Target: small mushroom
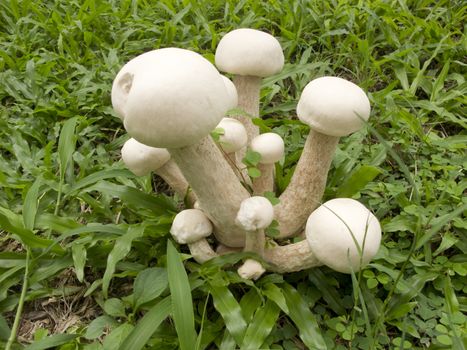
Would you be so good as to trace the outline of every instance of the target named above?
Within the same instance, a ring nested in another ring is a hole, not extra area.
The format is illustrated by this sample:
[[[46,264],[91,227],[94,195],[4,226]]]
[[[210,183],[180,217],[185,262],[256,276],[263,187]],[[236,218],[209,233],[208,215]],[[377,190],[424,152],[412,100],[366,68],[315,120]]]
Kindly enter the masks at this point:
[[[203,263],[219,255],[212,250],[205,238],[211,235],[213,230],[212,224],[203,212],[197,209],[188,209],[180,212],[174,218],[170,231],[174,239],[180,244],[188,244],[191,254],[198,263]]]
[[[245,233],[235,225],[235,217],[242,200],[250,195],[243,187],[209,134],[225,115],[232,102],[222,77],[213,65],[200,55],[191,51],[175,48],[166,48],[148,52],[137,57],[125,65],[117,75],[113,88],[119,90],[112,93],[123,119],[125,128],[131,136],[140,142],[153,147],[166,148],[197,196],[199,203],[216,228],[214,233],[220,242],[230,246],[243,246]]]
[[[239,226],[246,231],[246,234],[244,251],[257,253],[261,258],[264,254],[265,238],[264,230],[270,225],[274,218],[274,210],[272,204],[266,197],[254,196],[243,201],[237,215],[236,221]],[[247,260],[245,263],[249,266],[257,266],[253,264]],[[251,269],[241,267],[243,272],[249,271]],[[252,269],[251,271],[257,271],[252,276],[257,276],[258,269]]]
[[[264,133],[254,138],[251,142],[250,147],[252,151],[258,152],[261,156],[261,160],[259,161],[258,168],[262,174],[257,178],[253,178],[253,186],[254,194],[263,195],[265,192],[274,190],[274,177],[275,163],[284,158],[284,141],[278,134],[272,133]]]
[[[133,138],[126,141],[121,150],[122,160],[131,172],[138,176],[144,176],[148,174],[152,171],[158,175],[177,193],[183,198],[188,194],[188,200],[191,205],[196,201],[196,199],[193,193],[189,191],[189,186],[178,167],[170,158],[170,154],[166,149],[147,146],[137,141]]]
[[[284,63],[284,56],[279,42],[270,34],[257,30],[244,28],[231,31],[224,36],[220,41],[216,50],[215,59],[216,65],[221,71],[234,74],[234,81],[238,94],[238,106],[243,109],[246,113],[254,117],[259,117],[259,96],[261,79],[275,74],[281,71]],[[258,128],[252,122],[249,116],[236,116],[245,126],[247,130],[249,141],[259,134]]]
[[[262,265],[258,261],[251,259],[246,259],[242,266],[238,268],[237,272],[242,278],[256,280],[261,277],[262,274],[266,271]]]
[[[300,232],[310,214],[320,203],[326,185],[327,175],[340,137],[354,132],[361,128],[370,115],[370,106],[368,98],[363,90],[353,83],[342,78],[326,76],[310,81],[303,91],[297,106],[297,114],[301,121],[310,126],[310,130],[303,151],[292,178],[286,190],[280,196],[280,202],[275,208],[281,238],[291,236]]]
[[[359,202],[355,200],[347,198],[338,198],[326,202],[314,211],[309,217],[306,227],[306,237],[312,251],[319,261],[337,271],[345,273],[357,272],[366,265],[376,254],[379,248],[381,240],[381,228],[378,219],[363,205]]]

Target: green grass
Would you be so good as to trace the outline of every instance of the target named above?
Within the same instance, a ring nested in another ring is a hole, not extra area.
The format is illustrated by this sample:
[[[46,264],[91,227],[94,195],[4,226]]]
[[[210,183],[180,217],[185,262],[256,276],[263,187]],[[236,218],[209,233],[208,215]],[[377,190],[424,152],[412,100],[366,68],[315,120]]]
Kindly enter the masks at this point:
[[[170,349],[195,347],[199,349],[306,349],[467,349],[467,268],[465,151],[467,144],[466,123],[467,7],[462,0],[337,1],[128,1],[53,1],[9,0],[0,4],[0,347],[22,348],[20,342],[29,349],[133,349]],[[376,259],[357,276],[342,275],[323,267],[286,275],[268,274],[255,283],[240,280],[232,266],[239,257],[226,258],[200,266],[167,245],[170,225],[180,200],[152,191],[160,183],[151,177],[135,178],[119,161],[119,150],[127,136],[110,106],[110,85],[118,69],[131,58],[153,48],[175,46],[195,50],[211,60],[222,34],[239,27],[261,28],[275,35],[282,43],[287,63],[282,73],[263,81],[261,130],[273,130],[286,138],[287,158],[277,169],[279,190],[285,189],[304,143],[307,128],[294,118],[297,100],[305,84],[318,75],[338,75],[353,81],[369,92],[373,112],[367,129],[342,139],[329,176],[325,199],[349,195],[367,205],[383,223],[383,245]],[[32,321],[33,311],[58,311],[78,319],[64,326]],[[142,283],[150,277],[159,283],[154,285]],[[167,280],[167,269],[176,275]],[[12,326],[19,335],[10,337]],[[178,284],[182,289],[170,294]]]

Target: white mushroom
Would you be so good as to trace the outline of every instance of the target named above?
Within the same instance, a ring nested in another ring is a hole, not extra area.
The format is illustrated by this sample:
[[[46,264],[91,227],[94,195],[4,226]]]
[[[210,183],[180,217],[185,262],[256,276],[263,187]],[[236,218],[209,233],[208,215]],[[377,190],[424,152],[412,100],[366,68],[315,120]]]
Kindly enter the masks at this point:
[[[307,222],[306,229],[306,237],[313,253],[322,263],[337,271],[345,273],[357,272],[366,265],[376,254],[379,248],[381,240],[381,228],[378,220],[367,208],[356,200],[345,198],[338,198],[326,202],[314,211],[310,216]]]
[[[261,160],[259,161],[258,168],[262,174],[257,178],[253,179],[253,189],[255,194],[263,195],[265,192],[274,190],[274,177],[275,163],[284,158],[284,141],[278,134],[272,133],[264,133],[254,138],[251,142],[250,147],[252,151],[258,152],[261,156]]]
[[[205,238],[211,235],[213,230],[212,224],[203,212],[197,209],[187,209],[178,213],[175,217],[171,227],[170,232],[175,240],[180,244],[188,244],[191,254],[197,262],[202,263],[217,256],[217,255],[211,248]]]
[[[216,66],[222,71],[234,74],[234,81],[238,94],[238,106],[244,110],[248,114],[254,117],[259,117],[259,96],[261,79],[275,74],[281,72],[284,62],[284,56],[279,42],[272,35],[258,30],[250,29],[237,29],[226,34],[220,41],[216,50],[215,58]],[[249,141],[259,134],[258,128],[252,122],[249,116],[239,116],[237,117],[245,126],[248,133]]]
[[[170,154],[166,149],[147,146],[137,141],[133,138],[126,141],[121,150],[122,160],[131,172],[138,176],[144,176],[148,174],[152,171],[158,175],[177,193],[183,198],[188,194],[188,200],[190,204],[194,203],[196,199],[193,193],[189,191],[189,186],[178,167],[170,158]]]
[[[297,106],[297,114],[301,121],[309,125],[311,129],[306,141],[302,154],[289,185],[280,197],[280,203],[275,207],[276,217],[279,223],[280,237],[288,237],[300,232],[310,214],[320,203],[326,184],[327,175],[339,138],[356,131],[364,125],[364,121],[368,120],[370,113],[370,106],[368,98],[363,90],[353,83],[338,77],[321,77],[310,82],[303,91]]]
[[[270,201],[264,197],[254,196],[243,201],[238,212],[236,220],[237,224],[242,228],[247,231],[246,235],[244,251],[257,253],[258,255],[262,257],[264,253],[265,239],[264,229],[266,229],[272,222],[274,218],[274,210]],[[242,271],[250,271],[250,268],[245,267]],[[244,264],[252,265],[252,263],[247,260]],[[257,276],[258,269],[252,269],[256,271],[256,273],[252,275]],[[254,263],[253,266],[257,266]]]
[[[241,278],[248,279],[256,280],[266,271],[262,265],[258,261],[251,259],[246,259],[244,263],[242,265],[237,271]]]
[[[232,81],[223,75],[221,75],[224,81],[225,86],[228,94],[229,100],[228,106],[230,110],[238,106],[238,96],[236,88]]]
[[[166,148],[190,185],[203,208],[215,227],[215,234],[219,241],[230,246],[243,246],[245,233],[235,225],[235,217],[242,200],[249,196],[248,192],[243,188],[233,171],[211,138],[209,134],[224,116],[232,102],[227,91],[224,80],[212,64],[197,53],[176,48],[167,48],[149,52],[137,57],[125,65],[117,76],[113,88],[120,90],[112,93],[116,96],[115,103],[123,115],[124,125],[129,134],[140,142],[153,147]]]

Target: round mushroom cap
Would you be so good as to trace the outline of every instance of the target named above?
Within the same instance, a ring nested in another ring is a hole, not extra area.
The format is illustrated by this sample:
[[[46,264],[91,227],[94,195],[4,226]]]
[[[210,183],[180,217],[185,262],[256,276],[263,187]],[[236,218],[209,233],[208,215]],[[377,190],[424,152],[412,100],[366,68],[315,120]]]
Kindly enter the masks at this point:
[[[170,232],[176,241],[181,244],[186,244],[193,243],[201,239],[210,236],[213,230],[212,224],[204,213],[198,209],[187,209],[178,213],[175,217],[171,227]]]
[[[300,120],[315,130],[326,135],[338,137],[348,135],[360,129],[368,119],[370,115],[370,104],[367,96],[363,90],[355,84],[342,78],[326,76],[312,80],[307,84],[302,93],[297,106],[297,114]]]
[[[239,121],[235,119],[231,118],[223,118],[219,124],[218,124],[217,128],[222,128],[225,132],[219,136],[219,143],[223,150],[227,153],[231,153],[236,152],[241,149],[247,145],[248,139],[247,132],[243,124]]]
[[[259,196],[253,196],[242,201],[241,205],[236,218],[236,223],[245,230],[249,231],[253,231],[267,228],[272,222],[274,218],[274,211],[273,207],[271,203],[267,198]]]
[[[260,163],[265,164],[273,164],[280,160],[284,157],[284,142],[282,138],[278,134],[272,133],[264,133],[254,138],[251,142],[250,149],[261,154],[261,158]]]
[[[246,259],[242,266],[237,270],[237,271],[241,278],[247,279],[256,280],[266,271],[262,265],[258,261],[251,259]]]
[[[219,73],[211,63],[200,55],[192,51],[175,48],[166,48],[148,52],[137,57],[126,64],[117,75],[113,85],[112,100],[117,112],[123,116],[124,125],[129,134],[140,142],[150,146],[164,148],[178,148],[194,144],[207,135],[216,126],[226,113],[231,102],[224,81]]]
[[[224,81],[225,85],[228,95],[229,101],[229,105],[228,109],[232,109],[238,106],[238,96],[236,88],[233,82],[229,79],[223,75],[221,75]]]
[[[163,148],[157,148],[148,146],[141,143],[132,138],[126,141],[121,150],[122,160],[131,172],[137,176],[143,176],[149,174],[151,171],[155,171],[164,165],[170,158],[169,152]]]
[[[355,200],[347,198],[338,198],[326,202],[314,211],[309,217],[306,226],[306,237],[310,245],[312,251],[322,263],[339,272],[346,273],[356,272],[368,264],[371,259],[375,256],[379,248],[381,239],[381,228],[378,219],[363,205],[359,202]]]
[[[216,66],[222,71],[238,75],[263,77],[267,77],[275,74],[281,71],[284,64],[284,57],[282,49],[279,42],[270,34],[257,30],[244,28],[231,31],[224,36],[220,41],[216,49],[215,60]]]

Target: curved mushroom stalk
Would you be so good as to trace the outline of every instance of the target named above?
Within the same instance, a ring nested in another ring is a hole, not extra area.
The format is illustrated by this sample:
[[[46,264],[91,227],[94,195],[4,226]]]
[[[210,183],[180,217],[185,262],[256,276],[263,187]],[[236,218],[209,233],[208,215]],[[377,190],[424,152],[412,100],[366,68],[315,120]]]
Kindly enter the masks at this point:
[[[267,248],[264,252],[264,259],[269,263],[268,270],[278,273],[283,273],[300,271],[306,269],[323,265],[316,257],[313,253],[307,240],[304,240],[299,242],[283,246],[277,246],[273,248]]]
[[[199,205],[205,212],[214,225],[214,234],[220,243],[233,247],[243,247],[245,243],[245,231],[238,227],[235,223],[235,217],[242,201],[249,197],[249,193],[240,183],[232,169],[223,157],[222,153],[217,147],[212,139],[208,136],[195,145],[174,149],[169,149],[170,153],[193,190],[198,199]]]
[[[226,34],[220,41],[216,50],[215,59],[217,67],[222,71],[234,74],[234,82],[238,95],[238,106],[245,111],[248,115],[235,116],[235,118],[241,121],[244,125],[248,133],[249,142],[260,133],[257,126],[253,124],[250,116],[259,117],[259,100],[261,80],[262,78],[273,75],[281,71],[284,63],[284,56],[280,44],[274,37],[267,33],[258,30],[248,29],[237,29]]]
[[[280,202],[275,207],[275,217],[279,224],[278,229],[280,231],[278,238],[284,238],[296,235],[301,231],[308,217],[313,210],[319,206],[326,186],[327,176],[339,139],[338,137],[329,136],[310,130],[302,154],[296,167],[292,178],[287,188],[279,197]]]
[[[262,174],[258,177],[253,179],[253,190],[255,195],[264,195],[265,192],[270,192],[274,190],[274,179],[275,163],[284,158],[284,141],[278,134],[272,133],[264,133],[254,138],[251,142],[251,150],[260,154],[261,158],[259,162],[258,168]]]
[[[191,207],[195,203],[196,199],[195,195],[191,192],[188,193],[189,185],[177,166],[170,158],[169,152],[163,148],[151,147],[136,141],[133,137],[126,141],[121,150],[122,159],[129,170],[137,176],[144,176],[148,174],[152,171],[163,179],[177,194],[183,198],[187,197],[188,203]]]
[[[368,98],[362,89],[349,81],[336,77],[321,77],[310,82],[303,91],[297,106],[297,114],[300,120],[311,127],[301,158],[298,163],[289,186],[280,197],[280,203],[276,208],[276,217],[279,223],[280,238],[296,235],[304,226],[307,218],[319,204],[325,188],[327,175],[339,138],[359,130],[370,116],[370,106]]]
[[[189,249],[191,254],[197,263],[201,264],[205,263],[205,262],[219,256],[211,247],[207,240],[203,238],[195,242],[191,243],[188,244]]]

